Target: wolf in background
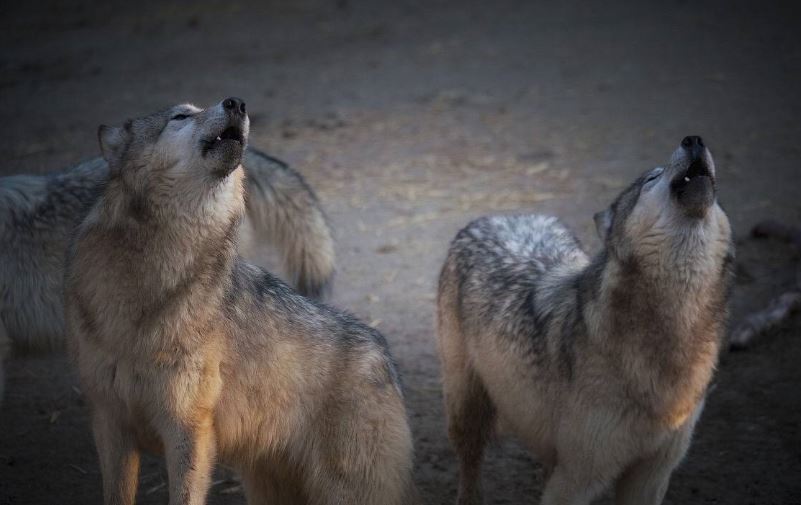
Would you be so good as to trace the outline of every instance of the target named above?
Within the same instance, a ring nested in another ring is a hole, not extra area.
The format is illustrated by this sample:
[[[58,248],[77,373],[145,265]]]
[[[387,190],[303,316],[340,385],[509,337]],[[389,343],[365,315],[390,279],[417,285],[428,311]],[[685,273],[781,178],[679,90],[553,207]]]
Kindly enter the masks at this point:
[[[0,335],[5,331],[16,349],[37,351],[59,349],[64,343],[63,294],[64,260],[70,236],[103,190],[108,178],[108,164],[102,157],[82,163],[63,173],[42,176],[19,175],[0,178],[0,317]],[[282,162],[250,147],[245,151],[243,163],[246,173],[246,211],[241,228],[240,247],[244,253],[252,253],[266,241],[279,250],[289,282],[305,295],[320,299],[330,288],[335,268],[333,238],[324,214],[314,193],[299,174]]]
[[[733,254],[730,224],[716,201],[714,161],[699,136],[685,137],[666,167],[647,172],[621,193],[609,209],[594,218],[604,246],[598,255],[589,259],[574,236],[556,218],[538,215],[483,217],[469,224],[454,238],[440,276],[438,296],[438,330],[449,435],[460,462],[458,504],[481,504],[480,468],[483,450],[498,421],[519,436],[544,465],[546,478],[542,504],[587,504],[613,483],[618,505],[656,505],[662,502],[671,474],[687,450],[717,359],[723,333]]]
[[[334,309],[298,294],[266,271],[244,261],[236,253],[237,228],[244,210],[244,171],[240,165],[249,124],[242,100],[231,98],[205,110],[185,105],[128,122],[121,128],[100,127],[100,144],[111,173],[103,192],[78,229],[68,255],[65,282],[65,308],[70,347],[91,412],[93,430],[100,459],[105,503],[130,504],[135,498],[140,450],[163,451],[167,460],[170,504],[200,505],[204,503],[215,458],[240,471],[250,504],[286,503],[395,505],[416,499],[411,477],[412,442],[398,377],[384,338],[375,330]]]

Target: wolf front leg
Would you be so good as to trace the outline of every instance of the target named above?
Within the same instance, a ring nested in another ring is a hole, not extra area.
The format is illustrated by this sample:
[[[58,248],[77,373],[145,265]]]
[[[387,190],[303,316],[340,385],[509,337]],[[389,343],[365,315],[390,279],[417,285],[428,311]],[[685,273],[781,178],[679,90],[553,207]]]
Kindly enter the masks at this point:
[[[135,501],[139,469],[139,453],[136,447],[131,433],[121,425],[109,411],[103,408],[95,408],[92,415],[92,421],[93,433],[100,463],[103,485],[104,505],[133,505]]]
[[[190,426],[177,423],[169,427],[162,433],[168,470],[170,505],[203,505],[209,488],[216,450],[212,420],[210,417]]]
[[[615,505],[657,505],[661,504],[666,493],[672,472],[684,456],[690,444],[693,428],[701,409],[699,408],[694,417],[677,432],[670,437],[656,452],[630,465],[619,478],[615,490]]]
[[[557,465],[548,478],[541,501],[542,505],[588,505],[603,491],[605,478],[592,475],[584,469],[573,471],[564,466]]]

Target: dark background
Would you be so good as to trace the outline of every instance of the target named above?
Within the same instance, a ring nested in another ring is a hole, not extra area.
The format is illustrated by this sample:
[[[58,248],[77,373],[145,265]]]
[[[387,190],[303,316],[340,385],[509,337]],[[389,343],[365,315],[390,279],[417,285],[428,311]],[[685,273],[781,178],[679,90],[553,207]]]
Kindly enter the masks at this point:
[[[717,159],[720,196],[739,240],[733,320],[791,286],[794,257],[788,246],[748,238],[751,225],[766,216],[801,224],[801,121],[801,43],[799,10],[792,3],[735,1],[634,3],[586,2],[337,1],[236,2],[16,2],[4,6],[0,18],[0,174],[50,172],[97,154],[96,128],[187,100],[205,106],[231,95],[246,99],[252,120],[251,143],[293,164],[316,189],[336,231],[339,269],[333,300],[386,334],[404,376],[416,446],[416,481],[427,504],[451,503],[455,496],[455,460],[446,440],[433,323],[435,280],[451,236],[472,217],[492,212],[528,209],[561,215],[593,251],[598,247],[590,219],[639,173],[665,161],[684,135],[701,134]],[[665,503],[801,504],[801,317],[796,317],[743,352],[725,355],[687,460],[675,474]],[[0,412],[0,504],[100,503],[100,480],[84,404],[64,356],[12,356],[7,363],[7,396]],[[487,503],[537,503],[542,486],[540,466],[516,443],[503,437],[490,452],[484,473]],[[165,473],[154,457],[142,467],[140,503],[166,503]],[[210,503],[243,503],[236,482],[220,476],[210,491]]]

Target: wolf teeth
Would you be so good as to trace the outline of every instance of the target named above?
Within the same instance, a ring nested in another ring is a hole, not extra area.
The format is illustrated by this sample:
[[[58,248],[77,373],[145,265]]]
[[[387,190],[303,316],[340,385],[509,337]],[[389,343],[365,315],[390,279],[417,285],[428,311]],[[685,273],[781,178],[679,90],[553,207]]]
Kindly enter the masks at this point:
[[[689,182],[690,180],[690,178],[686,176],[685,175],[684,180],[685,182]]]
[[[221,139],[220,135],[219,137],[218,135],[215,140],[218,141],[222,140]]]

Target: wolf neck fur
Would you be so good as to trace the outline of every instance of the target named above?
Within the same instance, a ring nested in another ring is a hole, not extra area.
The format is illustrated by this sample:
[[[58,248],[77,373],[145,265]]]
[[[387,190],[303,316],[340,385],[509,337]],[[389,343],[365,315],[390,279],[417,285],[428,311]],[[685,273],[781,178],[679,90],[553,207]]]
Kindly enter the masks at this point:
[[[222,297],[236,257],[235,239],[244,206],[242,170],[236,170],[207,198],[222,201],[200,203],[189,208],[175,205],[167,206],[157,214],[143,216],[136,208],[136,202],[141,196],[117,180],[111,182],[100,206],[100,228],[96,228],[107,243],[114,244],[123,260],[117,262],[116,268],[126,270],[129,276],[132,268],[136,269],[135,280],[148,295],[147,299],[137,300],[142,317],[135,324],[144,329],[149,327],[153,315],[168,310],[172,299],[185,299],[188,292],[198,293],[207,301]],[[191,314],[198,321],[212,314]],[[147,207],[149,202],[138,204]]]
[[[583,313],[589,338],[618,370],[626,396],[646,415],[660,425],[675,428],[686,420],[703,397],[716,363],[725,314],[725,290],[722,280],[722,258],[713,258],[704,265],[716,271],[698,277],[715,281],[702,283],[658,269],[654,273],[650,267],[635,260],[620,260],[604,250],[579,274],[588,294]]]
[[[109,181],[105,207],[107,221],[116,224],[126,222],[127,218],[143,223],[152,219],[159,221],[162,227],[179,225],[195,227],[197,232],[203,234],[219,222],[226,223],[233,214],[241,215],[244,211],[244,177],[241,165],[224,177],[220,177],[210,174],[204,176],[192,175],[167,175],[165,170],[158,172],[145,168],[129,167],[116,173]],[[155,173],[146,179],[135,173],[140,170]]]

